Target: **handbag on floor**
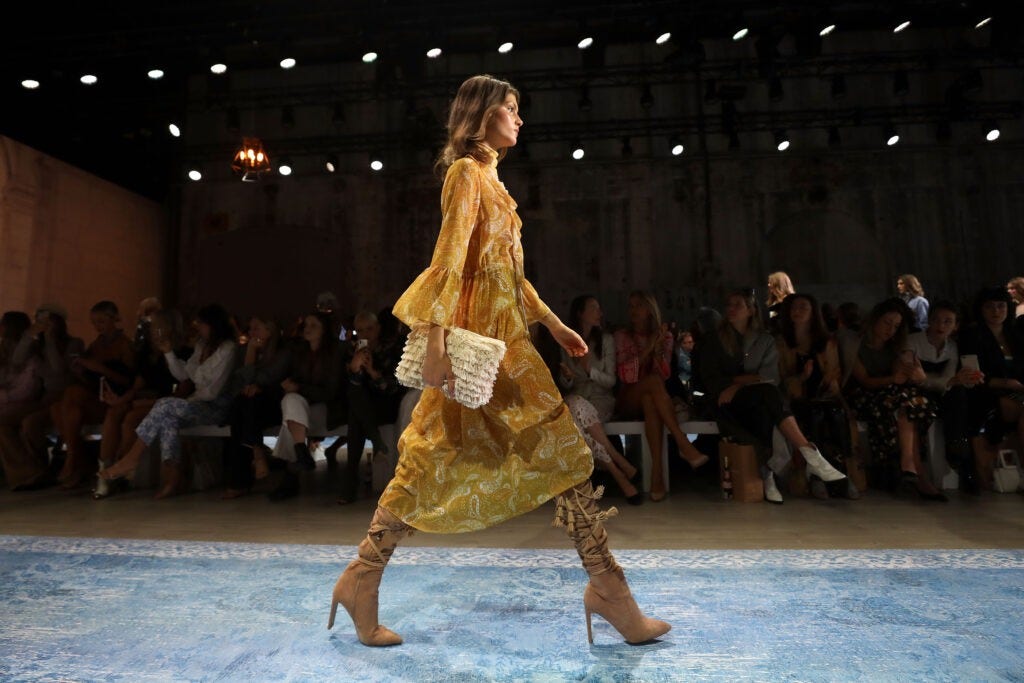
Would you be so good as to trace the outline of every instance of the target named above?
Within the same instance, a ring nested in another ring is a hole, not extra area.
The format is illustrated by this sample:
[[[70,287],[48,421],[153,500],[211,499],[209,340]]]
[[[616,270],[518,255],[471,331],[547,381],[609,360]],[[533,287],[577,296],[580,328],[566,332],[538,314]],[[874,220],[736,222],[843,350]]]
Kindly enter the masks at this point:
[[[1016,451],[1007,449],[1003,449],[999,451],[996,461],[994,471],[994,488],[997,492],[1010,493],[1016,492],[1020,485],[1020,477],[1019,464]]]
[[[447,335],[445,344],[455,377],[454,388],[450,390],[443,389],[445,396],[469,408],[478,408],[488,403],[491,399],[499,365],[507,349],[503,341],[485,336],[460,328],[454,328]],[[400,384],[411,388],[424,389],[422,369],[426,354],[429,327],[421,327],[413,330],[408,336],[401,359],[396,370],[396,376]]]

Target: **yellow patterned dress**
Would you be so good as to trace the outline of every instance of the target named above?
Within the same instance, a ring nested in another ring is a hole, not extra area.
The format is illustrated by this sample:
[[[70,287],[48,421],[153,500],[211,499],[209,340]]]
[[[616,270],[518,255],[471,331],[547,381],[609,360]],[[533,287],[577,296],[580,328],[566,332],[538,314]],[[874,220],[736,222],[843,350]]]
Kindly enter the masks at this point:
[[[393,307],[393,314],[410,326],[433,323],[449,329],[459,327],[505,341],[508,350],[501,364],[491,402],[476,410],[444,398],[439,388],[426,388],[399,443],[399,458],[395,474],[378,503],[417,530],[442,533],[465,532],[489,527],[535,508],[590,476],[593,459],[546,367],[531,342],[524,316],[532,324],[550,312],[523,274],[523,252],[520,240],[521,221],[515,211],[517,205],[497,177],[495,152],[489,165],[467,157],[454,162],[447,173],[442,192],[442,224],[430,267],[421,273]]]

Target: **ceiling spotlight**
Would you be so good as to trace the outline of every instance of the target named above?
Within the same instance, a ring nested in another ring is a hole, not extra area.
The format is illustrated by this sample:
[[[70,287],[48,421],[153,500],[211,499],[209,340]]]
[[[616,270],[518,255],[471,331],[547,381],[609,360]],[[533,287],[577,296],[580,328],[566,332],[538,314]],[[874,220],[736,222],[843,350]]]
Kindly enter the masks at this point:
[[[370,168],[374,171],[380,171],[383,169],[384,165],[379,154],[371,155]]]
[[[288,176],[292,174],[293,168],[291,162],[287,157],[283,157],[280,162],[278,167],[278,171],[280,175],[284,176]]]
[[[906,71],[901,70],[895,72],[893,75],[893,91],[894,95],[902,97],[907,95],[909,91],[909,85],[908,76]]]
[[[770,80],[769,85],[769,97],[772,102],[780,102],[784,96],[784,92],[781,78],[777,76],[773,76]]]
[[[36,80],[32,79],[26,79],[21,82],[22,87],[26,89],[32,90],[40,87],[40,82]]]
[[[910,26],[911,22],[910,20],[905,20],[897,25],[893,30],[893,33],[899,33],[903,31]]]
[[[896,130],[892,125],[886,127],[885,133],[886,141],[886,145],[891,147],[897,144],[900,140],[900,136]]]
[[[374,62],[378,57],[378,53],[371,51],[363,54],[361,58],[363,62],[368,64]]]
[[[282,69],[290,69],[296,66],[297,62],[294,58],[289,57],[281,60],[279,64]]]
[[[594,40],[592,37],[588,36],[580,40],[577,45],[580,50],[585,49],[589,47],[593,44]]]
[[[181,132],[179,126],[174,123],[170,123],[168,126],[168,131],[173,137],[178,138],[181,136]]]
[[[438,47],[435,47],[430,49],[425,53],[428,58],[434,59],[438,58],[442,53],[442,49]]]
[[[572,150],[571,155],[574,160],[581,160],[585,155],[585,151],[582,146],[581,142],[575,141],[572,146]]]
[[[836,28],[836,24],[829,24],[821,29],[819,32],[819,36],[823,37],[828,35],[832,33]]]
[[[190,180],[197,182],[203,178],[202,174],[199,170],[195,169],[190,169],[187,174]]]
[[[97,76],[90,74],[86,74],[81,76],[80,81],[83,84],[88,85],[92,85],[98,82]]]
[[[774,137],[777,150],[781,152],[787,150],[790,146],[790,142],[787,134],[785,130],[780,129],[775,132]]]
[[[733,34],[732,38],[735,42],[741,40],[746,37],[749,33],[749,29],[746,27],[742,27]]]
[[[325,169],[328,173],[335,173],[337,169],[338,165],[337,157],[333,154],[327,156],[324,163]]]
[[[839,147],[841,143],[841,139],[839,130],[837,126],[831,126],[828,131],[828,143],[829,147]]]
[[[509,53],[513,48],[513,42],[503,42],[498,48],[498,52],[504,54]]]
[[[979,29],[991,22],[992,18],[991,15],[983,18],[975,25],[974,29]]]
[[[671,38],[671,32],[664,32],[658,36],[655,41],[657,45],[661,45],[667,43]]]
[[[677,139],[673,139],[670,143],[670,151],[673,156],[679,156],[683,154],[685,150],[683,143]]]
[[[215,74],[224,74],[227,70],[227,65],[223,63],[219,62],[210,66],[210,71]]]
[[[990,142],[997,140],[1000,136],[1001,132],[997,124],[991,123],[986,126],[986,132],[985,139]]]
[[[152,69],[147,72],[148,77],[153,80],[158,80],[162,78],[165,74],[163,70],[159,69]]]

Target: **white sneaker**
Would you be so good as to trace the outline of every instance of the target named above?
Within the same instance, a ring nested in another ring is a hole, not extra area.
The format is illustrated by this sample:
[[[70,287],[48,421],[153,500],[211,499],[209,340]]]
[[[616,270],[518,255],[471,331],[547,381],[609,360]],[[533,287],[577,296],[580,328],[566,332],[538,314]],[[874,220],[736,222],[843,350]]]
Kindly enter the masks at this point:
[[[764,493],[765,500],[774,504],[781,504],[784,502],[782,496],[775,483],[774,473],[769,468],[763,477]]]
[[[825,482],[837,481],[846,478],[846,475],[837,470],[823,457],[814,444],[810,444],[799,449],[807,464],[807,469],[809,473],[817,476]]]

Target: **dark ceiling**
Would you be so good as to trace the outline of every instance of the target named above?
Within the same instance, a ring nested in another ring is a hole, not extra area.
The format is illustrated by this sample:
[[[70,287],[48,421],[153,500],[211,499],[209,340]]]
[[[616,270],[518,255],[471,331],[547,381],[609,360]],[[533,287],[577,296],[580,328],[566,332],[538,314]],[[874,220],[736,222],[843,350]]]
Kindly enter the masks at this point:
[[[881,2],[789,2],[773,4],[740,0],[562,3],[519,0],[515,3],[303,0],[207,0],[203,2],[145,2],[119,0],[104,3],[26,4],[17,23],[7,19],[4,41],[0,41],[0,132],[150,197],[162,200],[175,181],[180,146],[162,130],[170,113],[187,109],[187,78],[207,73],[212,57],[223,57],[233,71],[273,67],[287,51],[303,65],[352,62],[371,47],[382,54],[383,66],[414,80],[427,41],[441,41],[447,54],[491,52],[506,35],[515,40],[517,50],[573,44],[585,33],[606,44],[650,41],[663,30],[672,30],[677,48],[666,61],[689,70],[700,64],[702,40],[726,38],[742,22],[767,37],[793,32],[812,37],[799,46],[808,60],[816,56],[815,31],[823,23],[835,22],[847,29],[884,28],[900,17],[912,15],[916,26],[961,26],[1010,3],[956,1]],[[1021,52],[1015,24],[1004,20],[993,29],[993,48]],[[91,72],[101,77],[97,86],[81,85],[80,75]],[[146,71],[157,66],[167,73],[159,82],[146,78]],[[33,92],[18,85],[28,77],[42,82]],[[605,65],[597,61],[583,65],[599,71]]]

